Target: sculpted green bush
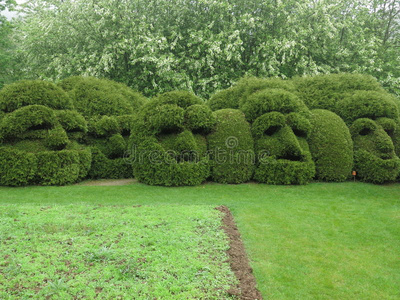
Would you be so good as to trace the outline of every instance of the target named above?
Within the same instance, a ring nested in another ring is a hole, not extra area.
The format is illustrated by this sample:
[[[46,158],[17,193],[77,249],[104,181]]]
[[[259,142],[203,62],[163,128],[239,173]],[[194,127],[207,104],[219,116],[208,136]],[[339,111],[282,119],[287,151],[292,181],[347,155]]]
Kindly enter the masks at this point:
[[[353,142],[348,128],[342,119],[337,115],[331,111],[319,109],[311,110],[311,120],[312,129],[310,134],[307,139],[312,157],[316,168],[316,179],[324,181],[344,181],[350,177],[353,165]]]
[[[152,185],[176,186],[181,185],[198,185],[208,177],[210,167],[207,155],[207,142],[205,136],[215,126],[215,120],[210,109],[202,105],[201,99],[187,92],[174,91],[162,94],[144,105],[133,127],[130,142],[132,150],[132,160],[134,175],[140,181]]]
[[[283,89],[267,88],[251,94],[240,106],[251,126],[252,133],[255,143],[256,165],[254,176],[255,181],[271,184],[306,184],[314,177],[315,171],[315,166],[312,160],[308,144],[306,139],[311,129],[311,125],[309,120],[310,112],[303,102],[292,93]]]
[[[132,166],[124,160],[124,155],[127,150],[127,141],[131,130],[123,130],[117,116],[103,116],[101,117],[89,119],[88,134],[83,139],[83,143],[91,148],[92,152],[92,166],[88,176],[91,178],[111,178],[115,179],[122,178],[128,178],[132,177]],[[123,132],[125,136],[122,135]]]
[[[67,94],[59,87],[52,83],[40,80],[23,80],[5,86],[0,92],[0,110],[7,113],[14,111],[22,107],[32,105],[42,105],[54,109],[73,109],[73,103]]]
[[[254,142],[252,137],[249,123],[245,119],[244,115],[241,111],[234,109],[223,109],[214,112],[217,122],[215,127],[212,132],[207,136],[208,148],[210,154],[211,166],[211,177],[213,181],[221,183],[231,183],[233,184],[245,182],[251,179],[254,171]]]
[[[372,76],[356,74],[332,74],[312,77],[298,78],[294,80],[297,94],[310,108],[321,108],[330,110],[341,116],[351,131],[354,147],[354,168],[358,173],[357,178],[363,181],[378,183],[394,180],[399,172],[398,157],[394,150],[398,140],[396,133],[397,124],[399,124],[399,110],[396,105],[394,96],[388,94]]]
[[[127,178],[132,177],[132,169],[130,165],[126,163],[123,157],[127,149],[127,140],[130,134],[130,130],[133,124],[134,116],[142,105],[147,99],[140,94],[136,92],[124,85],[110,80],[85,77],[74,76],[64,79],[58,85],[65,89],[73,100],[77,111],[86,117],[88,124],[87,134],[81,139],[83,143],[89,146],[92,150],[92,167],[89,173],[89,178]]]
[[[59,83],[59,86],[64,87],[73,101],[76,110],[86,117],[90,117],[102,115],[113,116],[133,114],[146,100],[141,94],[134,91],[122,84],[110,80],[91,77],[74,77],[65,79]]]
[[[32,153],[28,153],[17,149],[12,147],[8,147],[0,146],[0,185],[13,186],[22,186],[30,184],[33,180],[35,176],[37,169],[37,160],[36,156]]]
[[[67,133],[69,137],[74,140],[82,138],[84,133],[87,133],[88,129],[87,122],[83,116],[76,111],[72,110],[56,110],[55,114],[58,121]]]
[[[283,113],[298,112],[308,112],[307,108],[301,100],[294,94],[285,90],[281,89],[264,89],[250,95],[246,101],[240,106],[241,110],[245,113],[247,120],[252,123],[257,118],[268,112],[278,111]]]
[[[228,108],[232,108],[237,109],[246,102],[248,97],[252,94],[258,91],[265,89],[281,89],[292,92],[294,91],[294,86],[290,81],[284,80],[277,78],[264,78],[248,77],[244,77],[237,82],[231,87],[227,89],[219,91],[212,96],[207,103],[213,111],[220,109]]]
[[[23,81],[6,86],[0,93],[0,106],[3,113],[0,122],[0,139],[2,144],[0,155],[5,162],[8,156],[8,161],[0,165],[0,184],[14,186],[31,184],[52,185],[62,185],[72,183],[82,179],[87,175],[90,164],[86,159],[90,157],[90,150],[86,148],[73,146],[75,144],[74,135],[82,136],[86,129],[86,121],[77,113],[70,110],[72,103],[64,91],[53,84],[41,81]]]
[[[400,120],[398,119],[397,118],[395,129],[392,135],[391,135],[395,149],[396,154],[399,158],[400,156]],[[400,99],[398,98],[394,99],[399,111],[400,113]],[[400,171],[399,173],[399,180],[400,178]]]
[[[337,103],[337,109],[342,115],[347,124],[350,128],[354,145],[354,168],[357,172],[360,180],[376,183],[381,183],[389,181],[394,181],[400,172],[400,160],[395,152],[395,147],[393,142],[397,140],[395,135],[399,122],[399,111],[394,99],[391,95],[381,92],[367,91],[357,91],[352,94],[345,97]]]
[[[297,96],[311,109],[326,109],[338,113],[336,109],[337,107],[337,102],[342,99],[345,94],[358,90],[383,92],[384,90],[375,78],[369,75],[343,73],[338,74],[320,75],[315,76],[303,77],[295,78],[293,81],[296,91]]]

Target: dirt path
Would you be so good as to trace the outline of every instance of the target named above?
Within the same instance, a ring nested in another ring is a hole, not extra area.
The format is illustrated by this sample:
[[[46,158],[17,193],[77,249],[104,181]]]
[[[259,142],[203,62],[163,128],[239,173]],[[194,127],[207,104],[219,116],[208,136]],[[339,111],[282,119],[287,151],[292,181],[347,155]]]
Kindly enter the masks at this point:
[[[239,285],[229,291],[232,295],[236,295],[243,300],[261,300],[262,298],[261,294],[256,287],[256,281],[251,267],[250,266],[240,234],[234,220],[233,216],[227,206],[218,206],[216,209],[224,213],[223,224],[224,224],[223,228],[230,240],[230,248],[227,252],[229,256],[229,260],[231,267],[239,281]]]

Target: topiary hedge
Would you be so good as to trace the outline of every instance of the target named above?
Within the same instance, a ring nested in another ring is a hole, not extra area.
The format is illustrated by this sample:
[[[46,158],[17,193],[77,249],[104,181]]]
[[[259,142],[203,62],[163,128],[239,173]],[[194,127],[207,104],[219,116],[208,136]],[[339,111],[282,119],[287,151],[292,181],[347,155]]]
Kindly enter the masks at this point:
[[[311,120],[312,129],[310,134],[307,139],[312,157],[316,167],[316,179],[324,181],[345,181],[350,177],[353,166],[353,142],[348,128],[342,119],[334,113],[327,110],[316,109],[311,111],[312,112],[310,122]]]
[[[128,87],[110,80],[91,77],[74,77],[72,78],[68,78],[60,82],[59,86],[64,87],[72,99],[77,111],[86,117],[93,117],[105,115],[110,116],[114,116],[130,114],[134,113],[147,99],[140,94],[134,91]]]
[[[130,142],[132,152],[131,156],[134,174],[139,181],[152,185],[176,186],[181,185],[197,185],[204,181],[209,175],[209,160],[207,154],[207,144],[205,136],[215,126],[215,119],[210,109],[203,105],[201,99],[188,92],[173,91],[159,95],[144,106],[133,127]]]
[[[398,119],[397,118],[395,128],[392,134],[391,135],[395,149],[396,154],[399,158],[400,156],[400,120]],[[398,108],[398,109],[400,113],[400,100],[399,98],[395,98],[394,101]],[[399,173],[399,180],[400,178],[400,171]]]
[[[127,141],[129,137],[121,135],[124,131],[130,134],[130,130],[123,130],[119,117],[111,116],[103,116],[99,118],[93,118],[89,120],[88,133],[83,139],[84,144],[89,146],[92,151],[92,166],[88,176],[93,179],[104,178],[110,178],[114,179],[123,178],[132,178],[132,166],[124,160],[124,156],[127,150]]]
[[[357,177],[363,181],[378,183],[383,183],[389,181],[394,181],[399,173],[400,169],[400,161],[395,152],[395,151],[392,139],[380,124],[380,123],[385,121],[385,118],[374,120],[367,118],[359,118],[352,123],[350,129],[354,143],[354,169],[358,172]]]
[[[66,132],[68,136],[71,140],[81,140],[88,130],[88,125],[86,119],[80,114],[76,111],[72,110],[59,110],[54,112],[57,120]]]
[[[34,105],[42,105],[52,109],[73,109],[73,105],[72,101],[67,94],[59,87],[52,83],[39,80],[23,80],[4,86],[0,93],[0,110],[7,113],[14,111],[25,106]]]
[[[0,148],[0,185],[19,186],[32,184],[49,185],[63,185],[73,183],[83,179],[87,175],[90,165],[91,154],[89,149],[79,149],[55,151],[49,151],[38,141],[22,141],[14,145],[7,145]]]
[[[311,108],[322,108],[330,110],[338,114],[351,129],[354,146],[354,168],[358,173],[357,177],[363,181],[382,183],[386,181],[393,181],[399,172],[398,157],[393,150],[395,147],[393,143],[397,144],[395,129],[399,121],[399,111],[395,103],[395,98],[386,92],[373,76],[356,74],[332,74],[312,77],[298,78],[294,80],[297,94]]]
[[[357,176],[360,180],[375,183],[381,183],[389,181],[394,181],[400,172],[400,160],[395,152],[395,147],[393,141],[396,141],[395,132],[400,121],[398,108],[393,97],[385,92],[365,91],[357,91],[352,94],[349,94],[337,103],[337,108],[350,128],[354,145],[354,169],[358,172]]]
[[[75,133],[81,136],[86,130],[86,121],[77,112],[69,110],[72,106],[72,102],[63,90],[53,84],[41,81],[23,81],[6,86],[0,93],[0,105],[3,112],[0,124],[1,155],[4,160],[9,156],[9,162],[0,165],[0,184],[14,186],[31,184],[54,185],[60,185],[72,183],[82,179],[86,176],[90,165],[90,150],[80,147],[73,146]]]
[[[326,109],[338,113],[336,110],[337,106],[336,105],[338,101],[342,99],[344,94],[351,93],[358,90],[383,92],[384,90],[376,79],[369,75],[343,73],[338,74],[321,75],[306,77],[299,77],[294,79],[293,82],[296,89],[296,95],[311,109]]]
[[[4,147],[0,147],[0,185],[11,186],[22,186],[30,184],[33,180],[37,170],[37,160],[36,156],[32,153],[28,153],[17,149],[12,147],[6,147],[2,146]]]
[[[229,88],[219,91],[212,95],[210,99],[207,101],[207,105],[214,111],[222,109],[232,108],[233,109],[238,109],[239,107],[239,99],[240,97],[237,90],[234,86]]]
[[[27,131],[40,130],[46,131],[56,126],[57,122],[55,115],[53,110],[45,106],[39,105],[30,105],[18,109],[12,112],[5,115],[2,119],[0,125],[0,138],[4,140],[5,139],[12,139],[13,137],[17,137],[21,134]]]
[[[393,96],[385,92],[365,91],[353,91],[351,94],[343,95],[342,99],[338,101],[335,109],[345,122],[349,124],[358,118],[369,118],[374,119],[382,117],[390,118],[394,120],[399,118],[399,110],[396,104]]]
[[[282,89],[265,89],[250,95],[246,101],[242,104],[240,108],[246,115],[246,119],[250,122],[254,122],[256,118],[257,118],[265,113],[274,111],[278,111],[282,113],[299,112],[303,113],[308,112],[307,108],[301,100],[294,94],[290,92],[286,91]]]
[[[306,184],[312,179],[315,173],[315,167],[313,163],[306,138],[311,131],[311,125],[308,119],[310,114],[308,109],[301,100],[296,97],[293,93],[283,89],[264,89],[248,96],[247,99],[239,106],[245,115],[247,120],[251,123],[252,134],[255,142],[256,166],[254,178],[257,181],[270,184]]]
[[[149,184],[170,186],[199,184],[211,176],[212,180],[223,183],[236,183],[248,181],[251,176],[257,181],[272,184],[306,184],[316,175],[317,180],[341,181],[346,179],[351,169],[352,156],[350,133],[354,144],[354,167],[360,180],[377,183],[395,180],[400,173],[400,101],[384,91],[373,77],[354,74],[335,74],[305,78],[296,78],[293,82],[277,79],[243,78],[230,88],[215,94],[206,104],[190,92],[174,91],[159,95],[150,101],[122,84],[103,79],[88,77],[71,77],[60,82],[58,86],[41,80],[27,80],[8,85],[0,91],[0,184],[17,186],[30,184],[57,185],[73,183],[88,176],[92,178],[126,178],[135,174],[138,180]],[[302,99],[311,107],[327,108],[332,111],[317,109],[310,112]],[[128,162],[127,149],[132,153]],[[340,116],[350,129],[349,133]]]
[[[127,149],[126,141],[130,134],[130,130],[134,120],[134,116],[142,105],[146,101],[145,97],[122,84],[109,80],[90,77],[84,77],[74,76],[63,80],[58,84],[69,93],[74,102],[76,109],[86,117],[88,124],[87,134],[80,140],[92,149],[92,168],[89,173],[89,177],[94,178],[127,178],[132,177],[132,170],[130,165],[125,163],[123,157]]]
[[[211,97],[207,103],[213,111],[226,108],[232,108],[236,109],[246,102],[248,97],[252,94],[258,91],[265,89],[281,89],[292,92],[294,91],[294,86],[290,81],[284,80],[277,78],[264,78],[248,77],[244,77],[237,82],[231,87],[225,90],[220,91],[216,93]]]
[[[254,142],[252,137],[249,123],[246,120],[244,115],[241,111],[233,109],[224,109],[215,111],[216,125],[213,131],[207,136],[208,148],[210,154],[211,166],[211,177],[213,181],[221,183],[231,183],[235,184],[245,182],[251,179],[254,171]]]
[[[128,178],[132,178],[132,168],[130,164],[123,158],[117,158],[111,159],[104,154],[99,148],[95,147],[91,147],[91,152],[93,157],[92,160],[92,165],[89,172],[88,176],[93,179],[102,178],[113,179]]]

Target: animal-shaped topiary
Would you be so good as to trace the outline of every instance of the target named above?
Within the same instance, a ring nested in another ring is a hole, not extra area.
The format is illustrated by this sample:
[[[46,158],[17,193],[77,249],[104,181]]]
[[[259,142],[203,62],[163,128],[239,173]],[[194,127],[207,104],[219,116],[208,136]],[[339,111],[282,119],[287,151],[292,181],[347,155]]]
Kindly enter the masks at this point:
[[[210,164],[207,154],[207,142],[205,136],[215,125],[215,119],[210,109],[204,105],[202,100],[188,92],[180,91],[175,91],[161,94],[143,106],[133,127],[131,136],[132,160],[134,175],[140,181],[152,185],[176,186],[183,185],[197,185],[204,181],[209,175]]]
[[[232,109],[222,109],[214,112],[217,122],[215,127],[207,137],[209,151],[211,164],[211,177],[213,181],[221,183],[233,183],[233,184],[245,182],[251,179],[253,174],[255,161],[254,150],[254,143],[251,131],[250,125],[245,118],[244,114],[240,110]]]
[[[250,123],[255,144],[256,166],[254,177],[255,181],[271,184],[306,184],[312,179],[315,173],[315,167],[311,157],[308,144],[306,139],[311,130],[311,125],[309,119],[310,113],[308,109],[298,97],[289,91],[281,89],[264,89],[250,95],[241,105],[241,109]]]
[[[121,84],[110,80],[87,77],[74,76],[63,80],[58,84],[67,91],[73,101],[76,108],[88,121],[88,133],[80,140],[85,144],[90,146],[92,151],[92,166],[89,173],[89,178],[125,178],[132,177],[132,170],[131,165],[125,162],[124,155],[127,149],[127,141],[130,135],[130,131],[134,117],[140,107],[147,99],[140,94]]]
[[[0,153],[0,184],[14,186],[31,184],[54,185],[62,185],[72,183],[84,178],[90,167],[91,155],[90,150],[78,144],[72,137],[83,135],[87,129],[86,121],[77,113],[71,110],[73,105],[70,99],[64,91],[52,83],[38,80],[32,81],[21,81],[5,86],[0,92],[0,108],[2,112],[0,123],[0,138],[1,142]]]

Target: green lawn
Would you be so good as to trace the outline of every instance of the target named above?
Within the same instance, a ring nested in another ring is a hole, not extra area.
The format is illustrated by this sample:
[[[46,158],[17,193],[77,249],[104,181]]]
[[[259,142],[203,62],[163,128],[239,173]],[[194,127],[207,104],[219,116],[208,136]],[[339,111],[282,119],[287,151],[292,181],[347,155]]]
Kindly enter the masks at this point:
[[[38,299],[134,299],[169,299],[233,299],[227,292],[236,280],[227,260],[228,241],[221,227],[221,213],[210,206],[167,205],[147,206],[111,206],[80,204],[62,205],[12,204],[0,205],[0,299],[27,299],[31,297]]]
[[[127,206],[140,204],[155,205],[173,204],[208,205],[226,205],[232,210],[241,232],[255,272],[259,288],[266,299],[400,299],[400,184],[382,186],[359,183],[348,182],[337,184],[327,184],[317,183],[304,186],[271,186],[259,184],[226,185],[210,184],[194,187],[169,188],[148,186],[136,183],[125,186],[107,187],[85,186],[9,188],[0,188],[0,203],[53,205],[58,204],[67,205],[75,203]]]

